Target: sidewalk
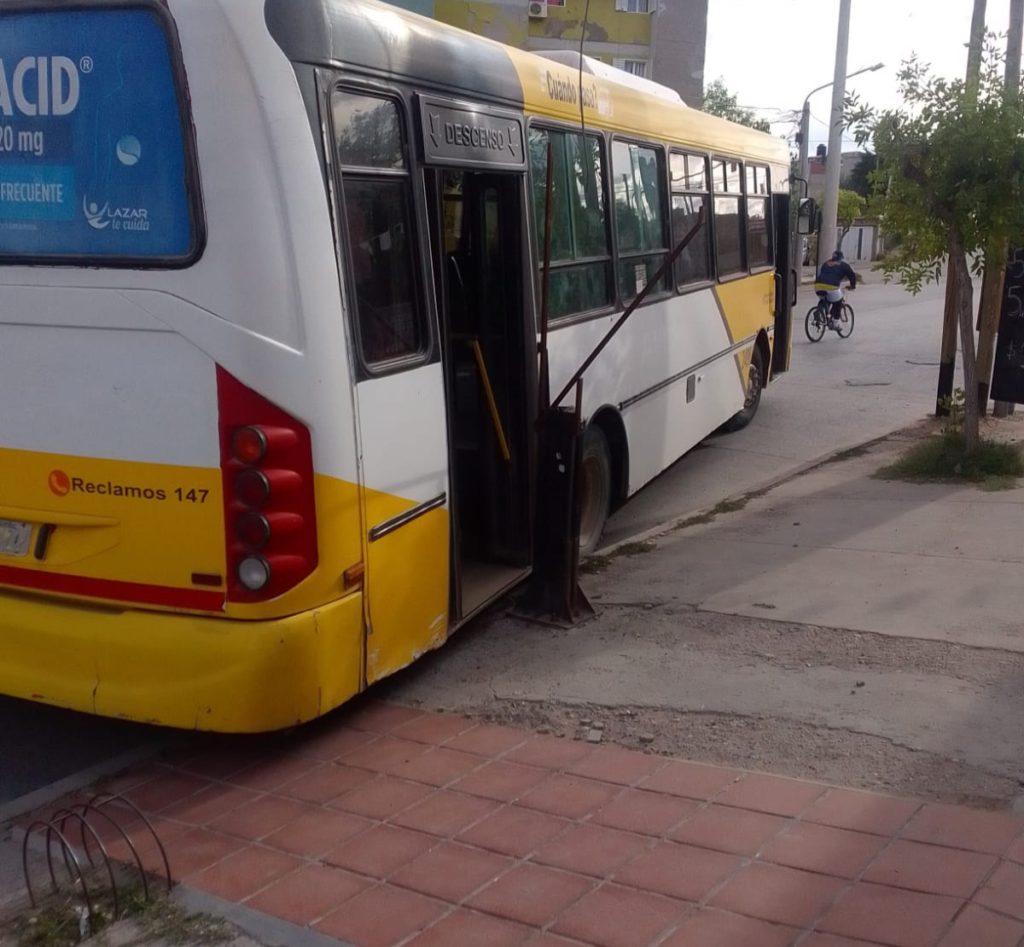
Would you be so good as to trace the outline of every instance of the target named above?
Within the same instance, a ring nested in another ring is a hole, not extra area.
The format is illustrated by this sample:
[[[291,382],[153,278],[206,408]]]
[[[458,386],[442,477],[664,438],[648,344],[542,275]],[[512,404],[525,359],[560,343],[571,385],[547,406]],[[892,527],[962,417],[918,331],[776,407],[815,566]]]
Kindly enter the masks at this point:
[[[821,784],[669,759],[613,746],[595,745],[372,701],[281,739],[234,741],[213,739],[196,755],[142,766],[111,783],[147,812],[167,848],[175,880],[191,889],[298,926],[269,942],[300,943],[299,927],[357,947],[482,947],[570,945],[696,947],[851,947],[873,943],[899,947],[1016,947],[1024,937],[1024,820],[1010,815],[832,788]],[[134,832],[150,869],[159,865],[156,847]]]

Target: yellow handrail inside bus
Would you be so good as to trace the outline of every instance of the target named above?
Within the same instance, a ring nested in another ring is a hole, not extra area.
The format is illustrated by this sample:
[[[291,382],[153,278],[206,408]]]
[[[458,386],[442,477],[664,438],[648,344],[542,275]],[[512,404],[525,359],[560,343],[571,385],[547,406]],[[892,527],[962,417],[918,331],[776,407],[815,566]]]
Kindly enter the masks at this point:
[[[474,339],[469,342],[476,361],[492,421],[499,444],[499,448],[504,459],[507,463],[511,461],[511,456],[507,440],[504,433],[484,359],[481,347],[478,340]]]

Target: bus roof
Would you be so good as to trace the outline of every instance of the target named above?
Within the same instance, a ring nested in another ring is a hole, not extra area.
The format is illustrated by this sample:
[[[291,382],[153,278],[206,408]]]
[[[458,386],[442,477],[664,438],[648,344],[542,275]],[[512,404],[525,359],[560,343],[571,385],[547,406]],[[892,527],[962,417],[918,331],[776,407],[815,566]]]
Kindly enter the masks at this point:
[[[265,15],[270,31],[289,58],[297,62],[342,66],[382,78],[405,77],[432,91],[503,104],[533,115],[655,139],[727,155],[748,157],[788,167],[790,157],[785,141],[671,101],[634,82],[609,78],[606,69],[580,70],[579,65],[523,51],[375,0],[265,0]]]

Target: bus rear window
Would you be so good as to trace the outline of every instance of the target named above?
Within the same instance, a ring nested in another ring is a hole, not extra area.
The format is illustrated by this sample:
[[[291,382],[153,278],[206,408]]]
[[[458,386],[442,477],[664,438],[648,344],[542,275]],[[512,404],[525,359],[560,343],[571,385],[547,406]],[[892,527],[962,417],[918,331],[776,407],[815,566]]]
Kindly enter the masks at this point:
[[[152,5],[50,9],[0,12],[0,261],[173,267],[192,261],[199,247],[186,134],[166,15]]]

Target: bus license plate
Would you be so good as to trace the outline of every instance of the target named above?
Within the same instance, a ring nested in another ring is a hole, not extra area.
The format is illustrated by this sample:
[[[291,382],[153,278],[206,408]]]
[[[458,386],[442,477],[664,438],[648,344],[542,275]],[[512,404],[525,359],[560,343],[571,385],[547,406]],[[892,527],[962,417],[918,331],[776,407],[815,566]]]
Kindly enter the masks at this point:
[[[32,529],[31,524],[27,523],[0,519],[0,555],[15,556],[25,556],[28,552]]]

